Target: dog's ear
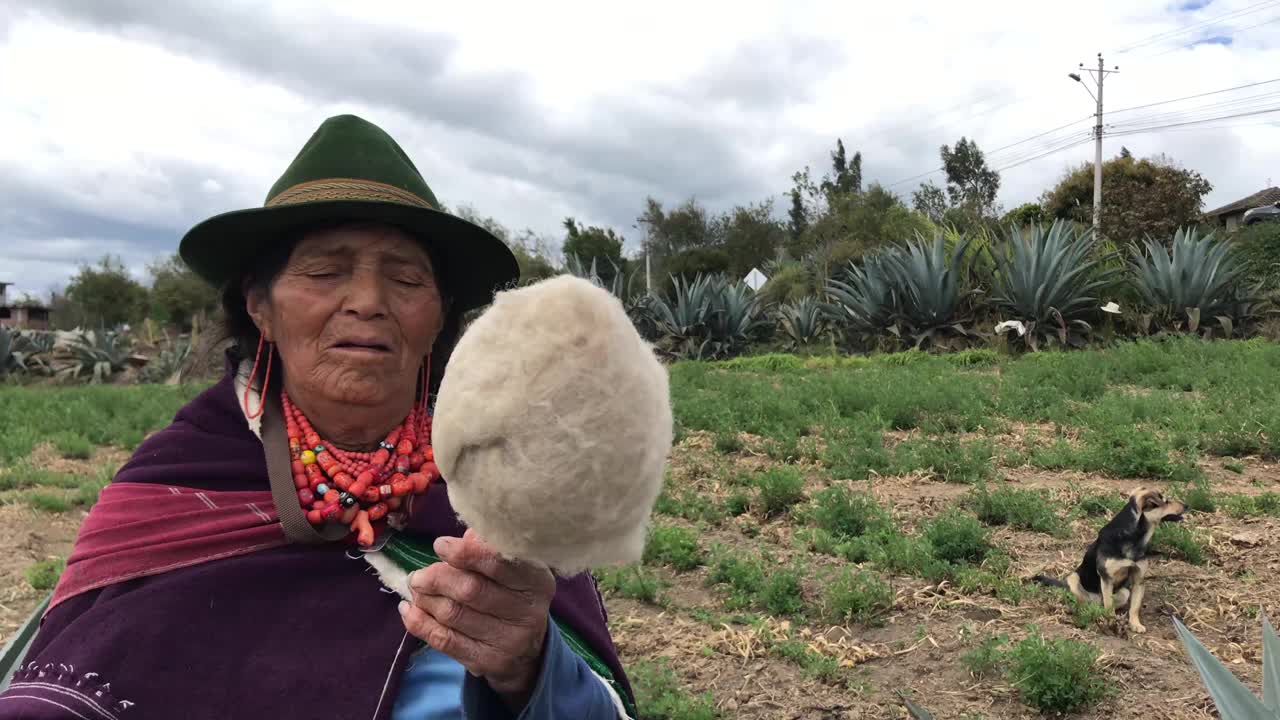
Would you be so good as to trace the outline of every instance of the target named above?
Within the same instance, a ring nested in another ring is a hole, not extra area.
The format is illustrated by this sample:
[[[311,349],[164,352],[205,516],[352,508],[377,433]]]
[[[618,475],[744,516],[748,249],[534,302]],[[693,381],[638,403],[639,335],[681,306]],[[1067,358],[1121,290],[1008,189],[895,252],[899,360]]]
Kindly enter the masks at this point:
[[[1151,494],[1151,490],[1142,486],[1132,489],[1129,498],[1137,507],[1141,509],[1145,508],[1147,497]]]

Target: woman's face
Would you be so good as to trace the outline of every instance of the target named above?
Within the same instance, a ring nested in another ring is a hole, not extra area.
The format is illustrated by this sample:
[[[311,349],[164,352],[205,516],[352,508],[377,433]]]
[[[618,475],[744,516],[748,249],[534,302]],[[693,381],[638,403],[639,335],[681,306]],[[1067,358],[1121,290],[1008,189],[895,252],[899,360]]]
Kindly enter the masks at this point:
[[[429,256],[422,246],[402,230],[376,225],[359,225],[316,231],[305,236],[293,250],[285,266],[266,293],[250,291],[246,298],[247,309],[265,339],[276,344],[289,394],[304,408],[335,404],[371,408],[383,406],[405,414],[412,403],[420,368],[442,327],[444,316],[443,302]]]

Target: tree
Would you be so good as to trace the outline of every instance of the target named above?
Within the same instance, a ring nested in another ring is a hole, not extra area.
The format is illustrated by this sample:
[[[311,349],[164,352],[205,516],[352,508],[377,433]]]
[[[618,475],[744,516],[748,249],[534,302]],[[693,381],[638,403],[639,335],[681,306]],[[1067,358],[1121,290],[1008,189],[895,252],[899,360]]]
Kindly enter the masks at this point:
[[[723,248],[727,255],[729,272],[739,279],[753,268],[759,267],[775,257],[786,242],[787,232],[783,225],[773,218],[772,200],[735,207],[718,221],[720,226],[718,234],[723,238]]]
[[[940,150],[943,168],[947,178],[947,190],[951,206],[964,209],[980,217],[989,217],[994,214],[996,197],[1000,186],[1000,178],[997,172],[989,168],[983,154],[975,142],[962,137],[956,144],[954,150],[943,144]]]
[[[862,194],[851,194],[835,197],[827,212],[810,227],[803,242],[812,249],[803,257],[811,257],[814,261],[816,274],[822,279],[869,251],[888,245],[897,245],[914,238],[918,234],[931,235],[930,222],[926,217],[909,209],[898,196],[873,182]]]
[[[132,277],[119,258],[108,255],[103,257],[95,266],[83,265],[66,287],[65,294],[74,307],[72,313],[77,324],[111,328],[140,319],[144,314],[147,304],[147,289]]]
[[[556,264],[551,244],[546,238],[540,236],[531,229],[526,229],[518,236],[512,236],[510,231],[493,217],[483,216],[471,205],[461,205],[456,212],[457,216],[484,228],[504,242],[516,258],[520,275],[519,284],[524,285],[556,275]]]
[[[918,189],[912,193],[912,201],[914,209],[924,215],[935,223],[941,223],[948,208],[947,198],[943,190],[931,182],[922,183]]]
[[[623,238],[615,233],[611,228],[580,226],[573,217],[568,217],[563,223],[567,233],[561,250],[565,256],[572,256],[588,267],[594,262],[601,281],[607,286],[611,283],[616,274],[624,270],[624,261],[622,256]]]
[[[159,322],[178,326],[182,331],[191,331],[194,319],[205,317],[215,311],[218,305],[218,291],[196,275],[178,255],[160,259],[147,266],[153,281],[150,295],[151,317]]]
[[[547,238],[536,233],[531,229],[525,229],[520,235],[513,238],[508,244],[516,258],[520,271],[520,284],[525,285],[557,275],[555,257],[551,242]]]
[[[826,195],[810,178],[810,170],[808,166],[792,175],[793,187],[791,191],[792,205],[789,214],[787,251],[794,258],[802,257],[814,248],[809,240],[809,231],[813,223],[825,215],[828,207]]]
[[[791,204],[788,213],[787,234],[791,244],[798,244],[809,224],[808,212],[805,206],[802,195],[798,189],[793,189],[788,193],[791,200]]]
[[[1183,168],[1170,158],[1163,156],[1140,159],[1123,153],[1102,163],[1103,203],[1101,217],[1101,235],[1115,242],[1126,244],[1140,242],[1147,238],[1169,240],[1177,228],[1199,222],[1204,199],[1213,186],[1197,172]],[[1048,217],[1067,219],[1087,224],[1092,222],[1094,169],[1092,163],[1084,163],[1066,173],[1056,185],[1041,196],[1041,203]]]
[[[1023,227],[1028,225],[1044,223],[1046,216],[1045,209],[1037,202],[1028,202],[1006,213],[1000,220],[1000,224],[1005,231],[1011,226]]]
[[[860,151],[855,153],[851,161],[846,159],[846,151],[841,138],[837,140],[836,149],[831,153],[832,165],[832,174],[825,179],[822,184],[823,190],[828,196],[839,194],[862,193],[862,159]]]

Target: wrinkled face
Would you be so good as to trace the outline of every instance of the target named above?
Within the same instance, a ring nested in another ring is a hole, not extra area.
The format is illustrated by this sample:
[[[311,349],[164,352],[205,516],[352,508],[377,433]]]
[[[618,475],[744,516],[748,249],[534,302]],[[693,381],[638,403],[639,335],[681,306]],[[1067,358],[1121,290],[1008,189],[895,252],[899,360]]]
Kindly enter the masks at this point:
[[[1143,488],[1138,488],[1131,494],[1131,498],[1150,524],[1157,524],[1163,521],[1177,522],[1182,520],[1186,509],[1184,503],[1165,499],[1159,491]]]
[[[306,235],[293,250],[284,268],[266,292],[248,291],[246,308],[266,340],[275,343],[285,374],[285,386],[292,398],[304,407],[324,402],[366,407],[388,404],[407,408],[412,402],[420,368],[443,325],[443,303],[429,255],[417,241],[398,229],[375,225],[356,225],[319,231]]]

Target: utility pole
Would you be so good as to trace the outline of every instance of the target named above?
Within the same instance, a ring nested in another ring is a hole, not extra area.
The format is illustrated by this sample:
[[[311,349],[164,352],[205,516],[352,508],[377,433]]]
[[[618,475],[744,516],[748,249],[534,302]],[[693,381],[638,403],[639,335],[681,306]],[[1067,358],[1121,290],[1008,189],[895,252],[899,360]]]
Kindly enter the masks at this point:
[[[1094,188],[1093,199],[1093,228],[1095,236],[1100,234],[1100,228],[1102,204],[1102,159],[1103,155],[1102,146],[1104,130],[1103,121],[1103,92],[1105,79],[1107,75],[1118,71],[1118,65],[1111,70],[1105,70],[1103,55],[1099,52],[1097,70],[1086,71],[1094,80],[1097,91],[1096,96],[1083,82],[1081,75],[1077,73],[1070,73],[1069,77],[1082,84],[1096,102],[1095,125],[1094,129],[1095,141]],[[1079,68],[1084,71],[1084,65],[1080,62]]]

